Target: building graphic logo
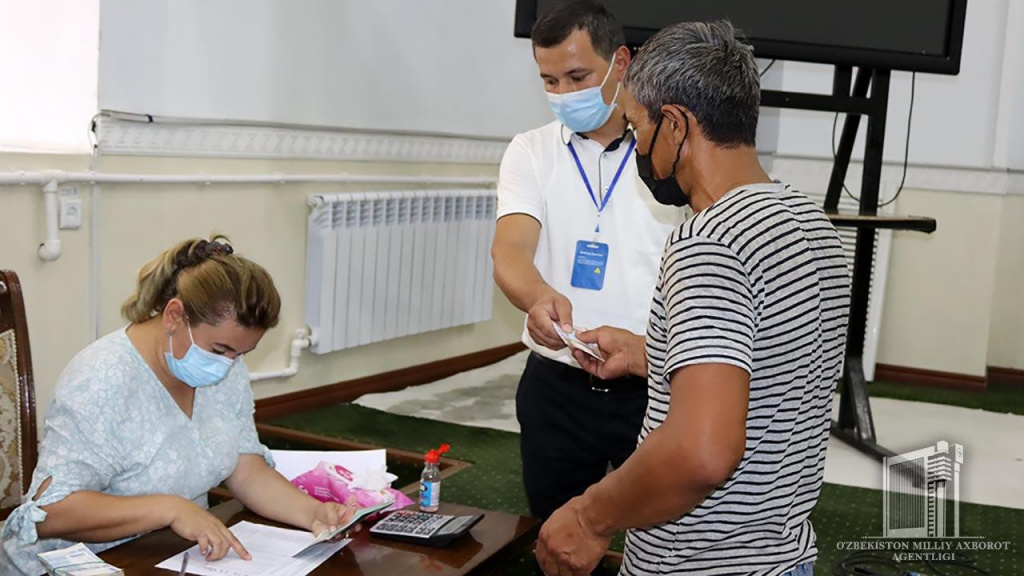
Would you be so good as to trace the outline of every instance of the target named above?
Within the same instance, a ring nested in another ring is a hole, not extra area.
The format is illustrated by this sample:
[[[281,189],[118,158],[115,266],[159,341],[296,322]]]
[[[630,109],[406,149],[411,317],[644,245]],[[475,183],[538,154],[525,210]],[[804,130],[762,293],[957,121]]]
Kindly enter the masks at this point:
[[[965,459],[963,445],[939,441],[933,446],[883,459],[883,538],[960,538],[960,471]]]

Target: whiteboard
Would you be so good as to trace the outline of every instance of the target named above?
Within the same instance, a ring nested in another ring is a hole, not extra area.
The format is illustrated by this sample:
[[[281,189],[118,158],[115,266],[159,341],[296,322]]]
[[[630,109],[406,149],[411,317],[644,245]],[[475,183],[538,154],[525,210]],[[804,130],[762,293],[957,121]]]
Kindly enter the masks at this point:
[[[340,128],[506,138],[551,121],[529,40],[513,38],[514,1],[504,0],[102,0],[100,17],[99,100],[100,109],[181,118],[273,124],[277,123]]]

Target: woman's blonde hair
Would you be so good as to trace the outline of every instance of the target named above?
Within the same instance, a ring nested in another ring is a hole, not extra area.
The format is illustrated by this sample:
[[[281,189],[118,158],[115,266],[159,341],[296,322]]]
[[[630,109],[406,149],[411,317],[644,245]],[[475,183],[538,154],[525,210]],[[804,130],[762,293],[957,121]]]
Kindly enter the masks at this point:
[[[121,306],[121,314],[132,323],[144,322],[162,313],[168,302],[175,297],[182,300],[189,323],[193,325],[200,323],[215,324],[229,317],[245,328],[269,329],[277,325],[280,308],[280,297],[269,273],[262,266],[235,254],[226,237],[215,235],[208,240],[195,238],[182,241],[143,266],[138,275],[136,292]]]

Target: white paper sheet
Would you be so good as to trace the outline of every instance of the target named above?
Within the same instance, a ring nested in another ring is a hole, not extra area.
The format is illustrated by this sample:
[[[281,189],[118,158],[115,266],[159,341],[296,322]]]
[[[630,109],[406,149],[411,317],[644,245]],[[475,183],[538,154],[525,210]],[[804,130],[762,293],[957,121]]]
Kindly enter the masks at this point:
[[[377,450],[345,451],[315,451],[271,450],[272,455],[275,461],[276,469],[289,481],[306,472],[313,469],[322,461],[342,466],[356,474],[362,473],[369,469],[375,469],[386,465],[386,450]]]
[[[296,556],[315,539],[310,532],[279,528],[243,521],[230,528],[252,557],[250,561],[242,560],[233,550],[221,560],[207,563],[200,553],[197,545],[160,563],[156,567],[177,573],[181,565],[183,556],[186,552],[190,555],[187,573],[199,576],[304,576],[348,544],[350,540],[322,543]]]

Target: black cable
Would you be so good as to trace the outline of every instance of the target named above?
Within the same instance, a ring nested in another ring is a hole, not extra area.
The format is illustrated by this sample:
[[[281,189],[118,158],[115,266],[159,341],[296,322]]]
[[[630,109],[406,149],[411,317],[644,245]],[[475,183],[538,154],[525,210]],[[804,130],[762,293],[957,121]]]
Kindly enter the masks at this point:
[[[879,207],[884,207],[894,202],[900,196],[905,184],[908,166],[910,137],[911,129],[911,123],[913,114],[916,85],[916,72],[912,72],[912,77],[911,92],[906,132],[905,153],[901,182],[895,195],[889,200],[883,203],[879,204]]]
[[[955,571],[957,575],[962,574],[962,569],[965,568],[971,572],[985,576],[990,576],[989,572],[978,566],[969,556],[959,553],[957,559],[945,561],[940,561],[924,560],[930,570],[934,571],[935,576],[954,576],[939,570],[938,566],[947,567],[955,567],[959,570]]]
[[[760,72],[759,77],[763,77],[776,62],[776,59],[773,59],[765,68],[765,69]]]
[[[833,567],[832,572],[833,576],[862,576],[866,575],[879,576],[906,576],[900,564],[888,557],[869,551],[859,551],[848,555],[837,562]],[[894,570],[883,572],[876,571],[881,567]]]
[[[891,199],[877,205],[878,209],[879,208],[892,204],[900,195],[904,188],[908,168],[910,136],[916,89],[916,72],[912,72],[912,77],[911,92],[907,123],[903,169],[901,181],[897,191]],[[835,140],[836,130],[839,113],[837,112],[834,117],[831,136],[833,161],[836,161],[837,156]],[[861,200],[853,195],[846,186],[844,180],[843,185],[843,190],[854,200],[859,204]]]

